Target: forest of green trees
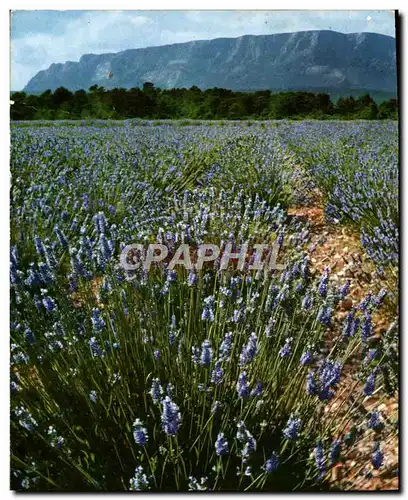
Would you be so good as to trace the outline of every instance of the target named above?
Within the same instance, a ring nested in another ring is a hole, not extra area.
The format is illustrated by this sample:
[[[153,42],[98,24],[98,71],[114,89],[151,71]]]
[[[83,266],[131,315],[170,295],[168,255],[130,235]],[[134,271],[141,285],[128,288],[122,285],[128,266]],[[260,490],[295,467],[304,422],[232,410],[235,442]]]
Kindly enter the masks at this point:
[[[53,92],[48,90],[39,95],[16,92],[12,93],[11,120],[50,120],[95,118],[100,119],[127,119],[131,118],[162,119],[250,119],[397,119],[398,104],[396,99],[391,99],[378,105],[368,94],[355,98],[351,96],[338,99],[337,103],[333,103],[328,94],[296,91],[273,93],[269,90],[250,92],[236,92],[220,88],[214,88],[203,91],[194,86],[189,89],[156,89],[152,83],[146,82],[142,88],[118,88],[107,90],[97,85],[90,87],[89,91],[81,90],[72,92],[62,86]]]

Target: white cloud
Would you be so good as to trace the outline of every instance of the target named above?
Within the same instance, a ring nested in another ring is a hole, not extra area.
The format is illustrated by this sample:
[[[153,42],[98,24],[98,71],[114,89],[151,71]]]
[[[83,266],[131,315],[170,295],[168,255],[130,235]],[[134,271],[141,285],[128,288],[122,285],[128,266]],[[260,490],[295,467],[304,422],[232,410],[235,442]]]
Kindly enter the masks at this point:
[[[12,68],[11,77],[11,89],[21,89],[36,72],[47,68],[53,63],[63,63],[69,60],[77,62],[84,53],[93,53],[114,52],[135,47],[135,39],[141,39],[140,32],[154,23],[149,17],[132,13],[128,14],[124,12],[100,12],[88,13],[77,20],[68,22],[62,32],[58,34],[33,34],[12,40],[11,45]]]

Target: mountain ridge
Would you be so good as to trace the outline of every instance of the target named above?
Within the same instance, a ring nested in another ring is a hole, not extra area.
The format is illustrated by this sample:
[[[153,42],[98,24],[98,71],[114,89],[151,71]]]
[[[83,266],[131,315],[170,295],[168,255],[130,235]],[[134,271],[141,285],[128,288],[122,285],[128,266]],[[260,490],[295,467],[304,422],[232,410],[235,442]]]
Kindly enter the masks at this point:
[[[267,89],[276,90],[312,90],[318,87],[325,87],[335,90],[358,88],[395,92],[397,83],[396,70],[396,39],[390,36],[367,32],[346,34],[328,30],[312,30],[268,35],[244,35],[234,38],[218,38],[210,40],[199,40],[98,54],[83,54],[78,62],[52,63],[48,69],[40,71],[29,81],[24,90],[28,92],[38,92],[63,86],[72,90],[87,89],[94,84],[109,88],[122,87],[126,88],[139,87],[146,81],[152,81],[156,87],[168,88],[197,86],[202,89],[220,87],[236,90],[244,88],[251,90]]]

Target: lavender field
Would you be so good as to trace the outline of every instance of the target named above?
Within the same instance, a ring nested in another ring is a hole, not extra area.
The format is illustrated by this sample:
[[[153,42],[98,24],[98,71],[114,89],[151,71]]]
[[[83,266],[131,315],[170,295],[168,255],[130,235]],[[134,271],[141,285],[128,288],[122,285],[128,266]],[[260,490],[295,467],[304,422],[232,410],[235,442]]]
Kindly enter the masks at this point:
[[[385,490],[398,488],[398,457],[391,456],[389,442],[398,443],[398,412],[391,415],[383,408],[399,397],[399,182],[398,123],[393,121],[146,122],[131,120],[80,122],[13,122],[11,130],[10,355],[11,489],[29,491],[304,491],[360,489],[356,482],[387,477],[375,486]],[[167,259],[147,269],[126,270],[121,264],[121,250],[131,244],[162,244],[172,256],[180,245],[215,244],[221,249],[219,257],[200,268],[170,267]],[[224,269],[220,261],[228,243],[237,252],[246,243],[251,248],[260,243],[278,248],[279,269],[251,269],[255,256],[250,254],[241,271],[233,258]],[[355,262],[338,273],[333,271],[331,256],[323,263],[319,249],[326,234],[344,234],[354,243]],[[322,220],[318,228],[308,214],[320,209]],[[359,455],[361,442],[369,447],[368,456]],[[344,480],[340,481],[332,471],[342,468]]]

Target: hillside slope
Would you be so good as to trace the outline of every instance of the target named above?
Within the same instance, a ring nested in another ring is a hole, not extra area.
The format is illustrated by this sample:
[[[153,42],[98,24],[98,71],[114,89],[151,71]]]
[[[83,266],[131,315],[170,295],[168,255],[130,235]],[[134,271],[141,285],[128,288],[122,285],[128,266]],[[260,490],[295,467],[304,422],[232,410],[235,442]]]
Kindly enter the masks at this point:
[[[165,88],[198,86],[202,89],[218,87],[240,90],[270,89],[275,90],[311,90],[324,87],[335,90],[354,89],[379,90],[392,92],[396,91],[396,43],[394,38],[374,33],[344,34],[326,30],[255,36],[247,35],[236,38],[226,38],[128,50],[117,53],[95,55],[91,54],[83,55],[79,62],[67,62],[63,64],[53,64],[46,70],[40,71],[28,83],[24,90],[30,92],[38,92],[63,86],[71,90],[86,89],[95,84],[109,88],[122,87],[126,88],[139,87],[146,81],[153,82],[155,86]]]

